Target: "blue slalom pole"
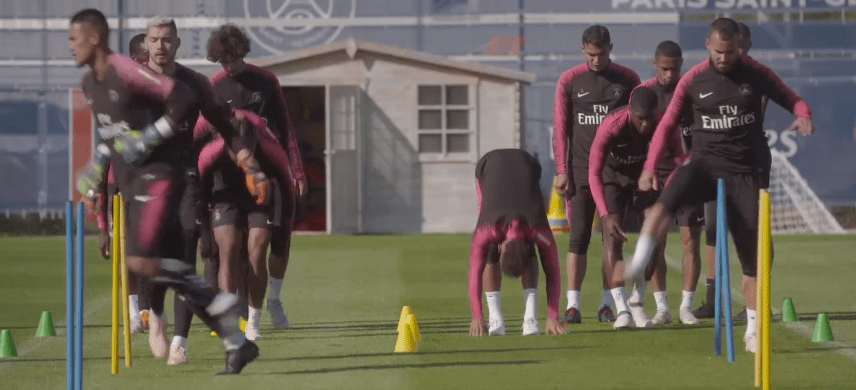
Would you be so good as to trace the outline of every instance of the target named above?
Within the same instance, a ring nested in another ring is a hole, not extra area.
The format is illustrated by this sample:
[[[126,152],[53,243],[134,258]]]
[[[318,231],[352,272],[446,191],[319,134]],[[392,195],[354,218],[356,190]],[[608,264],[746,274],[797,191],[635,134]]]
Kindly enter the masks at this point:
[[[74,209],[72,201],[68,201],[66,205],[66,254],[67,288],[66,322],[67,356],[66,363],[67,369],[67,390],[72,390],[74,385],[74,320],[75,309],[74,298],[75,291],[74,286]]]
[[[84,320],[83,316],[84,306],[84,211],[84,203],[78,203],[77,212],[77,243],[76,284],[75,288],[77,289],[75,309],[76,324],[75,331],[75,390],[82,390],[83,374],[83,336]]]
[[[725,230],[725,219],[720,217],[720,210],[724,210],[725,201],[724,190],[724,183],[722,179],[718,179],[717,184],[717,210],[716,243],[715,250],[716,256],[715,271],[715,315],[714,319],[715,325],[715,355],[720,357],[722,346],[722,326],[721,321],[723,313],[722,308],[722,253],[722,238]]]
[[[729,251],[727,222],[724,181],[719,178],[718,185],[718,197],[721,201],[718,206],[717,213],[718,226],[717,239],[721,245],[720,256],[720,267],[722,295],[723,306],[722,310],[725,322],[728,360],[732,364],[735,360],[735,351],[733,322],[731,302],[730,273]]]

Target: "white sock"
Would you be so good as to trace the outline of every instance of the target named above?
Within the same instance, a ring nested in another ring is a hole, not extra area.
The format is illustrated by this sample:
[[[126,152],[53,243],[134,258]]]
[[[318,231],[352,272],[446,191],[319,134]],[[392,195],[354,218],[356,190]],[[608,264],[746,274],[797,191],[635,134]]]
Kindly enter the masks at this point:
[[[644,280],[637,280],[634,284],[631,294],[628,300],[628,304],[637,305],[642,305],[644,298],[646,292],[650,282]]]
[[[625,296],[625,291],[624,287],[618,287],[608,291],[614,301],[616,310],[618,314],[629,311]]]
[[[504,320],[502,313],[501,306],[501,291],[496,291],[494,292],[485,292],[488,307],[489,315],[489,320]]]
[[[568,290],[566,293],[568,302],[566,310],[567,310],[575,306],[579,312],[581,307],[580,300],[581,292],[578,290]]]
[[[614,297],[611,293],[611,290],[602,290],[602,299],[600,305],[599,304],[599,309],[601,308],[610,306],[613,301]],[[622,288],[622,296],[623,294],[623,286]]]
[[[184,337],[177,335],[173,337],[171,345],[174,346],[180,346],[186,349],[187,349],[187,339]]]
[[[667,296],[667,291],[656,291],[653,293],[657,307],[657,311],[669,311],[669,308]]]
[[[757,333],[756,325],[757,327],[756,318],[756,310],[751,310],[747,308],[747,328],[745,332],[745,336],[758,334]]]
[[[239,331],[227,336],[223,337],[222,341],[227,351],[231,351],[239,349],[246,341],[244,334]]]
[[[251,306],[248,306],[248,315],[249,317],[247,327],[250,328],[258,329],[260,325],[260,320],[262,309],[260,308],[255,308]]]
[[[524,289],[523,292],[524,303],[525,303],[524,321],[531,319],[533,320],[537,320],[537,289],[533,288],[528,289]]]
[[[684,290],[683,292],[682,290],[682,301],[680,307],[681,310],[687,309],[691,310],[694,304],[694,300],[695,292],[693,291],[688,291]]]
[[[140,316],[139,303],[138,299],[138,295],[134,294],[136,295],[129,295],[129,316],[133,319],[139,318]]]
[[[269,276],[268,285],[267,300],[271,300],[275,301],[281,299],[281,293],[284,283],[284,279],[277,279]]]
[[[633,277],[641,276],[651,259],[657,243],[653,236],[646,234],[641,234],[637,242],[635,250],[630,262],[625,263],[625,270],[626,276]]]

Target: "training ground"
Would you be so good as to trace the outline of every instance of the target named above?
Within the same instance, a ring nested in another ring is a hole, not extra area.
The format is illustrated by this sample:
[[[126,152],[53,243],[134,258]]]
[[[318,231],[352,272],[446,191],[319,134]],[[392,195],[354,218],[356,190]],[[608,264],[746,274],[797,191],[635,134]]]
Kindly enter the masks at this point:
[[[190,364],[173,368],[151,356],[146,335],[133,335],[133,368],[125,368],[120,359],[120,375],[110,375],[110,263],[97,256],[96,239],[87,239],[84,388],[89,389],[477,389],[753,389],[753,356],[743,350],[744,321],[735,323],[736,364],[714,355],[714,324],[709,319],[696,326],[672,325],[653,329],[617,331],[595,319],[601,289],[599,236],[594,235],[583,293],[583,321],[564,336],[520,336],[523,308],[520,282],[509,278],[503,279],[503,304],[508,336],[469,338],[470,312],[466,286],[470,235],[399,235],[395,236],[295,236],[283,296],[292,325],[290,330],[272,331],[267,310],[262,317],[264,340],[259,342],[261,357],[238,377],[214,377],[223,367],[223,345],[195,318],[189,339]],[[856,389],[856,262],[856,235],[839,236],[774,236],[775,254],[772,277],[772,386],[776,389]],[[27,238],[0,238],[0,329],[11,329],[19,357],[0,359],[0,389],[59,389],[65,387],[65,244],[63,236]],[[403,305],[412,306],[423,336],[415,354],[393,354],[398,319]],[[681,290],[680,237],[670,235],[668,280],[670,305],[676,323]],[[811,343],[811,334],[818,313],[828,313],[835,342]],[[59,337],[40,339],[34,337],[41,312],[51,310]],[[739,266],[732,248],[733,311],[742,309]],[[783,298],[792,297],[799,322],[780,323]],[[547,320],[543,274],[539,286],[539,313],[542,330]],[[560,258],[564,258],[568,235],[558,235]],[[644,305],[653,317],[655,304],[649,291]],[[695,305],[704,297],[704,270]],[[628,256],[636,242],[634,235],[624,250]],[[563,292],[561,310],[567,304]]]

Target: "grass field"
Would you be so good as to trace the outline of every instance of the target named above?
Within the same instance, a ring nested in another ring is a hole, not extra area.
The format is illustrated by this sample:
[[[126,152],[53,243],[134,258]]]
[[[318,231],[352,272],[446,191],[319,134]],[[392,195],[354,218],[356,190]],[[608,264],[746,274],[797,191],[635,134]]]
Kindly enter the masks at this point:
[[[618,388],[647,389],[750,389],[753,384],[753,357],[743,351],[744,323],[735,326],[737,362],[733,364],[713,354],[713,323],[710,319],[697,326],[675,325],[647,330],[613,331],[611,325],[596,323],[595,314],[600,296],[599,260],[591,262],[583,291],[583,322],[564,336],[520,336],[523,306],[520,282],[505,278],[503,302],[509,336],[477,339],[467,335],[470,318],[467,295],[468,235],[406,235],[398,236],[371,236],[295,237],[284,297],[293,328],[289,330],[272,332],[265,310],[260,360],[250,365],[240,377],[213,377],[223,364],[222,345],[196,320],[189,336],[191,365],[170,367],[150,356],[146,335],[133,336],[134,365],[115,376],[110,375],[110,266],[96,255],[94,239],[87,240],[87,268],[84,387],[88,389],[225,389],[230,388],[351,389],[538,389],[561,388],[599,389]],[[773,278],[773,307],[780,310],[783,298],[793,298],[800,321],[796,325],[772,324],[772,382],[775,389],[856,389],[856,314],[853,253],[856,248],[856,236],[775,237],[776,257]],[[65,292],[64,239],[60,238],[0,238],[0,329],[11,329],[20,357],[0,360],[0,389],[60,389],[65,383]],[[413,306],[423,335],[417,354],[393,354],[398,316],[403,305]],[[836,343],[812,343],[809,335],[818,312],[829,313]],[[33,339],[42,310],[52,311],[60,338]],[[675,317],[680,300],[680,271],[670,267],[668,277],[672,310]],[[673,264],[679,264],[679,237],[672,237],[668,252]],[[542,330],[546,309],[542,275],[539,301]],[[734,256],[732,286],[739,289],[739,270]],[[600,259],[598,246],[593,244],[590,259]],[[650,292],[645,301],[652,316],[654,304]],[[559,248],[567,248],[567,235],[558,237]],[[737,298],[733,304],[735,312],[743,306]],[[636,243],[633,237],[625,253]]]

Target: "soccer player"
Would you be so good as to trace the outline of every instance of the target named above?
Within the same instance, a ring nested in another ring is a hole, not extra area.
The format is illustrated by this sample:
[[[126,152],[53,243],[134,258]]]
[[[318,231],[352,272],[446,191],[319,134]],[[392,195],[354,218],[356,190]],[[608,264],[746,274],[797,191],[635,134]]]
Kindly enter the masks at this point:
[[[134,60],[142,64],[146,64],[149,60],[149,53],[146,44],[145,40],[146,34],[136,34],[129,42],[129,56]]]
[[[713,276],[715,272],[716,216],[716,202],[707,202],[705,211],[708,222],[705,230],[706,240],[706,269],[708,276],[706,281],[707,293],[707,302],[694,311],[698,318],[714,318],[715,280]],[[771,164],[771,153],[765,132],[751,134],[753,138],[753,154],[756,160],[756,180],[759,187],[765,189],[769,187]],[[751,31],[743,22],[737,22],[738,24],[740,38],[737,49],[741,56],[747,56],[752,46]],[[765,94],[761,99],[761,113],[762,123],[769,100]],[[735,316],[735,320],[746,320],[746,306]]]
[[[553,144],[556,169],[554,184],[559,194],[565,197],[571,231],[571,236],[567,258],[567,295],[568,303],[564,318],[565,323],[581,323],[581,288],[587,267],[587,252],[591,237],[591,230],[595,209],[588,182],[589,151],[598,126],[606,115],[617,107],[627,105],[630,91],[641,83],[638,75],[630,69],[611,62],[609,55],[613,47],[608,28],[594,24],[585,30],[582,37],[581,49],[586,58],[586,63],[575,67],[563,73],[557,83],[554,114]],[[602,298],[598,312],[598,321],[611,322],[616,319],[610,306],[612,299],[606,274],[604,271]]]
[[[698,319],[691,313],[700,271],[700,235],[705,222],[704,208],[701,203],[681,207],[676,218],[679,225],[683,248],[683,282],[682,299],[679,311],[679,320],[685,324],[698,324]],[[666,40],[657,45],[653,62],[657,75],[641,85],[650,88],[657,94],[659,110],[665,110],[672,98],[676,86],[680,78],[683,61],[681,48],[676,42]],[[652,321],[656,325],[671,323],[672,317],[668,304],[666,286],[665,246],[659,245],[652,281],[657,311]],[[646,281],[636,285],[628,301],[632,314],[641,310],[643,316],[642,299],[648,286]],[[679,120],[684,151],[690,150],[692,143],[692,116],[684,114]],[[664,185],[675,166],[671,158],[665,158],[657,167],[659,182]]]
[[[472,316],[470,336],[505,335],[504,318],[501,311],[501,279],[500,270],[510,277],[521,277],[525,306],[523,335],[536,335],[541,333],[537,317],[537,285],[538,273],[533,244],[538,246],[542,267],[545,273],[548,304],[546,334],[565,334],[566,330],[559,316],[559,304],[561,288],[561,278],[556,245],[544,211],[544,202],[539,184],[541,167],[536,159],[524,151],[517,149],[500,149],[486,153],[477,164],[475,173],[478,196],[479,216],[471,247],[469,274],[469,291]],[[489,329],[485,324],[481,297],[484,282],[490,317]],[[490,256],[492,246],[497,247]]]
[[[185,297],[197,315],[221,336],[227,351],[225,370],[220,374],[237,374],[259,355],[257,346],[244,338],[239,329],[234,295],[219,293],[204,281],[181,259],[184,255],[176,213],[182,187],[181,154],[186,147],[176,133],[182,131],[179,126],[196,105],[193,92],[185,85],[163,76],[127,57],[112,53],[108,46],[109,27],[103,13],[94,9],[83,9],[71,18],[69,28],[69,45],[78,67],[87,66],[91,69],[83,78],[81,87],[98,122],[98,130],[104,142],[98,144],[88,167],[78,177],[78,188],[81,193],[88,193],[103,182],[108,160],[112,160],[114,172],[120,188],[129,190],[127,252],[129,270],[151,277],[154,286],[166,285]],[[240,157],[254,159],[235,134],[234,128],[228,123],[220,129]],[[166,351],[153,344],[153,354],[157,357],[166,356]],[[161,319],[155,319],[150,326],[165,326]],[[255,170],[247,174],[258,177]]]
[[[176,53],[181,44],[176,25],[172,18],[157,15],[148,21],[145,43],[149,58],[147,65],[155,71],[187,85],[196,95],[195,100],[199,102],[204,114],[219,118],[220,123],[230,120],[225,116],[232,111],[228,106],[216,100],[208,78],[180,64],[175,61]],[[177,136],[183,137],[183,144],[188,147],[182,151],[181,159],[184,181],[183,193],[179,205],[180,223],[183,234],[185,261],[196,273],[197,253],[200,227],[196,224],[200,221],[200,215],[204,212],[201,187],[197,165],[197,155],[193,145],[192,132],[201,111],[194,110],[180,126],[181,128]],[[175,334],[170,345],[168,365],[187,364],[187,340],[192,318],[192,312],[186,303],[176,294],[174,299],[175,321]],[[162,296],[166,290],[162,288],[152,292],[156,295],[152,302],[163,302]]]
[[[281,294],[289,256],[295,200],[291,194],[295,193],[301,198],[305,197],[308,188],[295,136],[277,77],[265,69],[246,63],[243,58],[250,52],[250,41],[246,34],[233,24],[226,24],[211,32],[207,46],[209,60],[220,64],[224,69],[212,77],[211,81],[218,96],[234,107],[253,112],[264,118],[269,128],[278,138],[282,146],[288,153],[294,183],[275,183],[275,195],[281,200],[275,203],[273,213],[273,229],[270,236],[269,278],[268,282],[267,305],[275,329],[285,329],[289,327],[288,317],[282,307]],[[259,326],[261,303],[250,303],[247,330]],[[263,278],[257,278],[249,283],[249,295],[265,298],[265,285],[254,285]],[[250,245],[254,253],[263,256],[265,251]],[[251,270],[251,273],[259,274],[261,270]]]
[[[725,181],[728,223],[743,270],[742,290],[747,307],[747,326],[744,338],[747,351],[754,353],[757,349],[756,320],[756,260],[758,209],[758,188],[754,175],[757,161],[752,154],[754,143],[751,133],[762,131],[761,97],[766,94],[770,99],[797,116],[791,127],[808,136],[815,131],[808,104],[782,82],[772,70],[748,57],[739,55],[737,48],[740,37],[738,24],[729,18],[719,18],[712,22],[706,44],[711,57],[695,66],[681,78],[664,117],[658,126],[651,144],[639,184],[641,190],[657,189],[656,167],[672,134],[677,131],[680,114],[685,109],[692,109],[694,128],[690,162],[677,169],[673,178],[645,220],[635,252],[627,270],[627,277],[637,276],[649,261],[654,250],[656,237],[667,228],[667,223],[680,207],[700,201],[710,201],[716,198],[717,178]]]
[[[618,109],[607,116],[598,128],[591,150],[589,165],[588,182],[602,222],[602,233],[604,252],[606,259],[605,266],[610,289],[618,314],[614,324],[615,329],[631,327],[631,317],[637,327],[648,327],[653,326],[643,311],[631,314],[624,291],[622,247],[627,238],[621,226],[626,212],[632,209],[642,213],[652,204],[656,194],[639,192],[637,183],[653,132],[658,120],[658,96],[651,88],[638,87],[631,93],[629,105]],[[683,153],[678,135],[672,143],[676,161],[683,161]]]

